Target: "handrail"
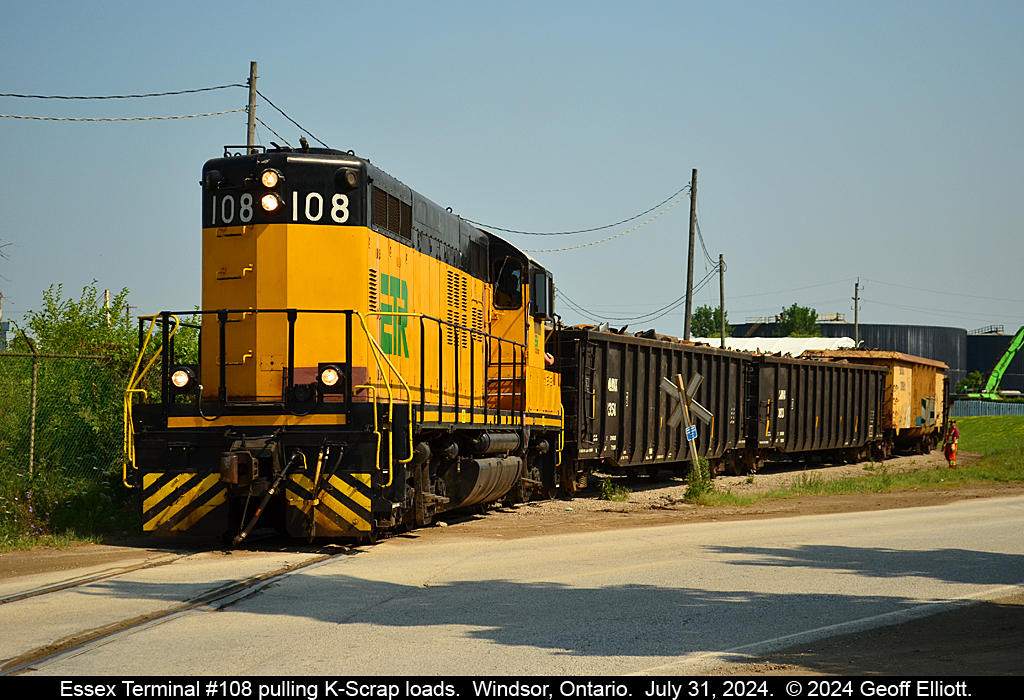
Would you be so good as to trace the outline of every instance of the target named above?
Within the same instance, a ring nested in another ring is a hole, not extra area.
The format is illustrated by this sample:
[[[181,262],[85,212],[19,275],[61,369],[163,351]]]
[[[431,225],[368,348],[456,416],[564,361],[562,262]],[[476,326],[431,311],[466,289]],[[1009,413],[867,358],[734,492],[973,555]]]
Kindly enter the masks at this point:
[[[445,405],[443,385],[444,341],[444,326],[454,329],[456,367],[461,333],[469,334],[472,376],[475,369],[474,338],[479,335],[483,340],[485,353],[489,359],[489,339],[499,342],[498,378],[499,393],[496,411],[501,423],[501,383],[504,379],[502,349],[506,344],[512,347],[512,368],[513,404],[510,412],[512,420],[522,424],[525,420],[526,397],[524,388],[517,395],[515,387],[518,381],[525,378],[525,366],[528,348],[522,343],[421,313],[390,311],[374,311],[364,314],[355,310],[329,309],[248,309],[196,310],[185,312],[164,312],[151,316],[140,316],[140,352],[126,395],[125,422],[125,460],[123,466],[123,479],[127,487],[127,463],[134,463],[134,450],[130,397],[131,393],[146,393],[136,387],[160,354],[159,350],[137,377],[136,374],[147,349],[158,319],[163,319],[165,331],[170,318],[174,318],[174,329],[167,334],[169,341],[180,326],[178,315],[190,314],[199,316],[214,315],[219,337],[219,353],[215,359],[219,369],[218,400],[222,411],[227,403],[226,368],[230,364],[225,359],[227,315],[237,313],[255,316],[259,314],[286,314],[288,325],[288,359],[285,401],[294,386],[295,357],[294,352],[296,319],[299,314],[345,314],[347,319],[345,331],[346,363],[352,367],[352,315],[357,316],[379,374],[383,375],[390,369],[404,388],[408,407],[408,457],[397,460],[397,464],[409,464],[414,456],[412,391],[408,382],[387,355],[365,321],[370,317],[411,317],[420,319],[421,412],[425,412],[425,320],[437,324],[439,347],[438,361],[443,364],[438,376],[438,401],[439,421]],[[389,467],[395,460],[393,437],[394,404],[396,399],[389,380],[381,376],[388,398],[388,430],[389,474],[385,489],[393,484],[393,470]],[[173,347],[161,347],[164,358],[164,403],[170,399],[168,383]],[[487,421],[490,376],[484,375],[484,425]],[[352,386],[346,394],[346,412],[350,411],[352,394],[371,385]],[[471,417],[476,406],[475,376],[470,389]],[[378,437],[378,465],[382,438],[375,408],[375,432]],[[456,412],[459,406],[458,368],[456,368],[455,399]],[[151,320],[149,332],[143,340],[141,323],[146,320]],[[375,404],[380,393],[374,388],[370,398]],[[516,395],[522,400],[519,410],[514,406]],[[491,363],[485,359],[485,367]]]
[[[138,388],[139,383],[168,345],[178,329],[180,322],[177,315],[165,313],[151,316],[139,316],[140,323],[146,320],[150,320],[150,327],[129,378],[124,397],[123,421],[124,419],[123,440],[122,482],[129,489],[134,487],[127,480],[129,461],[135,469],[135,454],[132,403],[132,393],[143,393],[147,399],[149,393]],[[164,324],[165,337],[160,348],[155,353],[140,374],[138,371],[153,333],[158,318],[173,318],[176,323],[168,335]]]
[[[372,394],[372,401],[374,421],[374,428],[373,433],[377,438],[376,462],[379,466],[381,442],[381,435],[379,431],[378,418],[378,413],[376,405],[376,400],[377,392],[375,386],[367,384],[352,387],[353,391],[357,389],[365,389]]]
[[[383,371],[380,361],[381,356],[399,378],[406,390],[409,415],[408,431],[409,439],[409,455],[407,459],[398,461],[401,463],[410,463],[413,457],[412,422],[412,408],[411,389],[380,347],[376,340],[370,333],[363,316],[360,312],[355,312],[374,353],[374,358],[379,371]],[[391,486],[393,478],[393,471],[390,464],[394,461],[393,440],[393,410],[394,396],[389,382],[383,382],[388,394],[388,435],[389,451],[388,482],[382,488],[387,488]]]

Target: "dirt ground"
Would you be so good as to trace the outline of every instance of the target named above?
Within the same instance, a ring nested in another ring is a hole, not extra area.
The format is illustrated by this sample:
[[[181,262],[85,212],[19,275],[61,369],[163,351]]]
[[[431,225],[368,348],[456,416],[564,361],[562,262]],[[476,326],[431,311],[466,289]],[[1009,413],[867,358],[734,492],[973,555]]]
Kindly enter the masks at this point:
[[[527,503],[511,508],[498,508],[483,514],[447,516],[434,527],[419,530],[401,538],[412,547],[417,541],[459,538],[524,538],[538,535],[723,520],[756,519],[937,505],[963,499],[1024,494],[1024,484],[988,484],[950,490],[912,490],[897,493],[799,497],[760,503],[746,507],[698,507],[684,502],[685,481],[667,475],[615,480],[631,490],[627,501],[599,501],[596,478],[580,498]],[[898,625],[837,637],[726,665],[712,671],[712,675],[1020,675],[1024,670],[1024,594],[997,601],[983,602]],[[88,565],[114,567],[127,560],[169,552],[198,544],[135,539],[59,550],[46,548],[0,554],[0,579],[47,572],[69,572]],[[809,473],[820,479],[842,479],[884,469],[893,472],[947,468],[938,450],[929,455],[896,457],[880,465],[867,463],[816,468]],[[804,464],[771,465],[752,477],[716,477],[715,488],[737,494],[764,492],[804,477]],[[960,462],[966,466],[980,457],[974,453],[960,452]]]

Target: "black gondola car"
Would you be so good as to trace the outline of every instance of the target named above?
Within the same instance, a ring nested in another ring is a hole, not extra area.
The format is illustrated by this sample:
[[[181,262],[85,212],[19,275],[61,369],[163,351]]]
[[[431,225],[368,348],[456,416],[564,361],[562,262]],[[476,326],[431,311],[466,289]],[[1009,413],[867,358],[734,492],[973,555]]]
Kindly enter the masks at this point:
[[[885,391],[886,368],[873,366],[776,356],[755,356],[747,395],[748,445],[756,447],[755,461],[746,465],[749,470],[757,470],[766,459],[778,454],[793,455],[813,452],[827,458],[863,459],[867,457],[871,444],[882,439],[880,422]]]
[[[668,340],[646,338],[582,328],[558,329],[549,339],[549,348],[562,379],[562,402],[565,413],[561,479],[562,487],[571,492],[585,484],[587,474],[599,467],[606,471],[634,473],[664,469],[685,473],[692,457],[682,424],[672,429],[667,423],[674,405],[660,387],[662,379],[680,375],[688,382],[695,372],[704,377],[695,399],[714,415],[708,425],[697,421],[697,455],[708,458],[715,472],[728,465],[736,472],[747,443],[744,386],[753,357],[742,353]]]

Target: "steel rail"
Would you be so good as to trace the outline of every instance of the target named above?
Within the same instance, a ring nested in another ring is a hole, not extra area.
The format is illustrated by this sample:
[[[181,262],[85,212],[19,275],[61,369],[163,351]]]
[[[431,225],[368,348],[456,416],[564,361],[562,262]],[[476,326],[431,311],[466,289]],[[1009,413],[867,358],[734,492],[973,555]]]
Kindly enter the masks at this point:
[[[91,630],[86,630],[66,638],[72,640],[64,644],[59,641],[25,653],[11,660],[0,669],[0,677],[20,674],[26,671],[33,671],[60,661],[66,657],[79,655],[124,637],[201,609],[219,610],[254,594],[269,585],[292,575],[353,555],[354,551],[349,550],[335,554],[320,556],[313,560],[227,583],[196,597],[169,608]]]

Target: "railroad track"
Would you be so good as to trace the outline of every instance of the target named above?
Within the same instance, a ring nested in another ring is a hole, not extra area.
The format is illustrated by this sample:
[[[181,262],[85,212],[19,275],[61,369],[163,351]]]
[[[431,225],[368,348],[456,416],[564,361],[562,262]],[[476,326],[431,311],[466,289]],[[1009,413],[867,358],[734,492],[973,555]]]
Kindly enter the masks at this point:
[[[94,573],[68,579],[52,584],[0,597],[0,605],[58,592],[137,571],[159,567],[179,561],[187,557],[222,549],[224,545],[213,545],[204,547],[189,549],[179,553],[170,553],[150,558],[138,563],[119,567],[112,567]],[[247,543],[249,547],[259,542],[271,539],[276,535],[260,534],[248,538]]]
[[[79,655],[123,637],[196,611],[221,609],[258,592],[266,586],[300,572],[304,572],[353,554],[351,549],[334,554],[324,554],[308,561],[283,567],[243,579],[230,581],[200,595],[164,609],[73,634],[22,654],[7,661],[0,669],[0,676],[16,675],[39,669],[69,657]],[[188,555],[216,549],[210,548],[170,557],[156,562],[150,561],[117,570],[110,570],[5,597],[0,604],[41,596],[143,569],[161,566],[181,559]]]
[[[159,567],[169,564],[191,555],[213,550],[213,548],[190,551],[180,554],[170,554],[133,565],[121,567],[115,567],[91,574],[73,578],[53,584],[5,596],[0,596],[0,605],[58,592],[106,579],[141,570]]]

